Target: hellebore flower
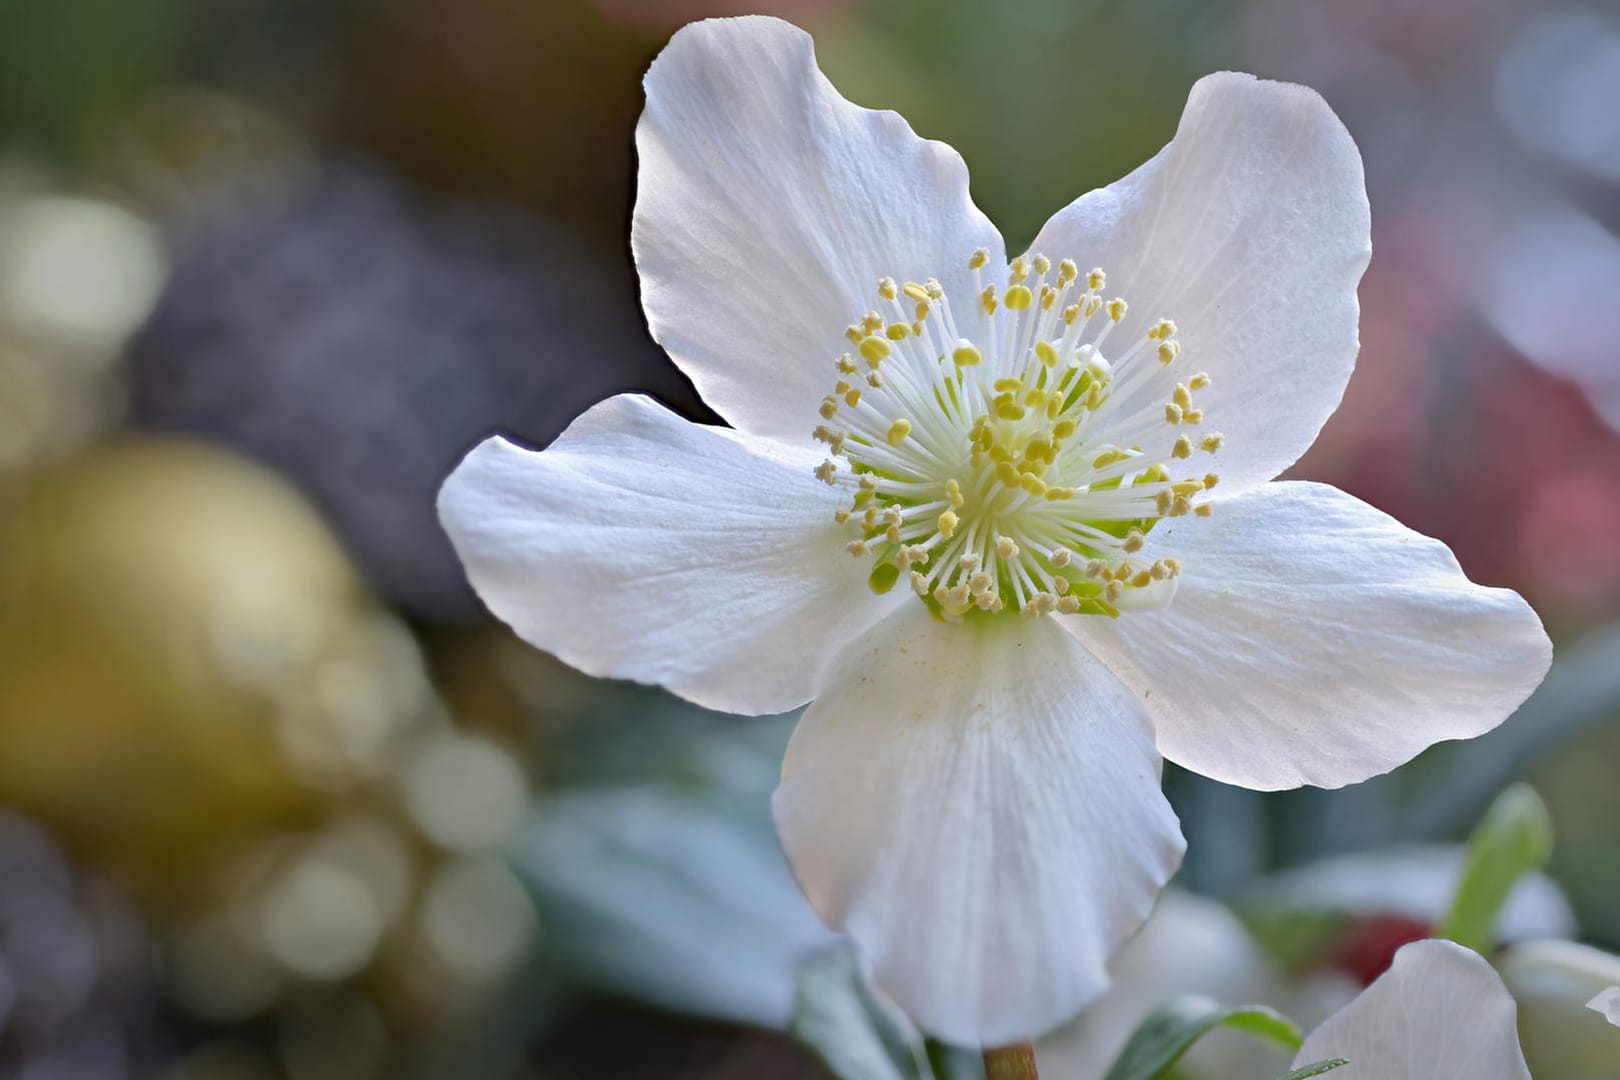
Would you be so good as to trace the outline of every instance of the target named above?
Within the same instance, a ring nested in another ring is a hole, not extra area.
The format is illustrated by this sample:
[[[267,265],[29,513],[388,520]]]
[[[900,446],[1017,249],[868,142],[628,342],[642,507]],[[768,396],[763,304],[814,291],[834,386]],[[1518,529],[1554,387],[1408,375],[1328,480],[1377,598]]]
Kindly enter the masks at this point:
[[[1130,176],[1059,211],[1026,255],[1007,261],[1001,236],[970,200],[964,163],[948,146],[918,138],[898,115],[850,105],[817,70],[810,37],[785,22],[756,17],[698,23],[679,31],[647,75],[632,242],[651,331],[734,430],[689,424],[642,396],[619,396],[592,408],[540,454],[492,438],[471,453],[443,488],[440,514],[482,599],[525,638],[588,673],[656,683],[711,709],[770,714],[813,700],[789,746],[773,806],[782,845],[813,908],[860,944],[878,984],[932,1034],[962,1045],[1022,1041],[1067,1019],[1107,986],[1107,958],[1142,922],[1184,849],[1177,822],[1159,788],[1161,755],[1212,777],[1257,788],[1347,784],[1394,767],[1437,740],[1474,736],[1498,724],[1540,680],[1551,654],[1537,618],[1516,594],[1469,584],[1447,549],[1338,491],[1308,483],[1267,483],[1305,450],[1340,399],[1357,350],[1356,284],[1369,256],[1369,216],[1358,153],[1345,129],[1313,91],[1226,73],[1195,86],[1174,141]]]
[[[1515,1001],[1491,965],[1473,951],[1445,940],[1427,940],[1402,947],[1388,972],[1306,1037],[1294,1067],[1341,1057],[1350,1063],[1331,1074],[1353,1080],[1530,1080],[1531,1076],[1518,1042]]]

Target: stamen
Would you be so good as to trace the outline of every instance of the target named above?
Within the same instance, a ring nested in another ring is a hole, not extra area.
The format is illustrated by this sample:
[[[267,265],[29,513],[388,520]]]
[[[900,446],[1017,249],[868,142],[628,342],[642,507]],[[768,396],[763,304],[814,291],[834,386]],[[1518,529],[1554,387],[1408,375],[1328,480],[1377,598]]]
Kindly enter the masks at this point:
[[[1198,451],[1215,454],[1223,436],[1187,432],[1204,418],[1196,396],[1211,384],[1204,371],[1173,383],[1160,372],[1181,353],[1177,324],[1164,317],[1143,325],[1122,297],[1103,298],[1107,276],[1099,267],[1082,275],[1075,260],[1035,254],[1008,264],[1004,286],[981,249],[967,260],[975,282],[968,323],[959,328],[940,281],[877,280],[878,309],[859,316],[844,331],[854,351],[836,357],[833,392],[821,400],[812,437],[831,455],[814,468],[815,477],[850,497],[835,513],[852,556],[871,559],[867,585],[884,594],[903,578],[935,615],[950,622],[1017,611],[1024,617],[1120,614],[1168,604],[1180,566],[1169,558],[1134,566],[1129,557],[1150,548],[1154,526],[1164,517],[1209,516],[1208,495],[1220,478],[1170,471]],[[1137,408],[1143,400],[1163,402],[1163,417]],[[1104,351],[1116,332],[1128,340],[1118,351]]]

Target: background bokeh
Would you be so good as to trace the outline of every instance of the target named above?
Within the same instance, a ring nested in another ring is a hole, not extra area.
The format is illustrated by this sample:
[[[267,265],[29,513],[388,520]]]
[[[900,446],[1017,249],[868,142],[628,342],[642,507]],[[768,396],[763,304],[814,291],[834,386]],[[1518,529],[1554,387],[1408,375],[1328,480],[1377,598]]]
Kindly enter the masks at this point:
[[[792,717],[745,721],[708,715],[650,690],[592,682],[525,648],[480,612],[433,517],[434,491],[463,452],[495,430],[541,445],[596,399],[638,387],[698,419],[713,419],[644,332],[627,242],[640,73],[672,31],[690,18],[762,10],[805,24],[832,81],[857,103],[893,108],[967,157],[977,200],[1018,250],[1055,208],[1135,167],[1168,139],[1193,80],[1222,67],[1304,82],[1323,92],[1362,147],[1374,215],[1374,258],[1361,288],[1363,354],[1342,408],[1293,474],[1336,484],[1450,544],[1473,579],[1519,589],[1540,611],[1559,649],[1548,684],[1500,731],[1354,789],[1254,795],[1175,772],[1166,778],[1192,845],[1179,887],[1242,905],[1309,858],[1460,839],[1502,787],[1528,778],[1549,803],[1558,842],[1551,868],[1587,941],[1620,948],[1620,260],[1620,7],[1537,0],[759,0],[62,0],[0,5],[0,1077],[343,1080],[382,1077],[813,1077],[820,1066],[787,1036],[798,969],[837,944],[801,903],[776,848],[765,806]]]

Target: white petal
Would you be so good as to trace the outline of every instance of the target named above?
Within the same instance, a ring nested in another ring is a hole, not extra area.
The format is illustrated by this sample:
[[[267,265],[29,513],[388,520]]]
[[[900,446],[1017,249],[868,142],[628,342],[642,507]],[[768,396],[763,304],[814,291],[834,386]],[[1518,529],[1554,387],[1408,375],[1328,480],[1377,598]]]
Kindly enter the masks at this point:
[[[1388,771],[1437,741],[1475,737],[1497,726],[1535,689],[1550,663],[1551,646],[1534,611],[1515,592],[1471,584],[1445,545],[1415,533],[1381,512],[1330,486],[1280,481],[1216,506],[1212,517],[1167,519],[1151,533],[1143,556],[1180,558],[1183,569],[1174,603],[1158,613],[1064,619],[1064,624],[1145,700],[1160,751],[1170,760],[1215,779],[1265,791],[1309,784],[1333,788]]]
[[[834,659],[789,746],[773,805],[779,834],[799,882],[821,917],[854,937],[871,963],[877,983],[929,1033],[959,1045],[996,1045],[1029,1039],[1069,1018],[1107,987],[1107,959],[1141,923],[1184,850],[1177,822],[1159,789],[1159,762],[1131,694],[1047,620],[1002,619],[989,626],[944,624],[913,602],[859,638]]]
[[[1616,1027],[1620,1027],[1620,986],[1611,986],[1598,994],[1588,1003],[1587,1007],[1597,1012]]]
[[[1066,1080],[1100,1080],[1136,1029],[1155,1009],[1181,994],[1203,994],[1227,1004],[1279,1001],[1291,994],[1267,956],[1237,917],[1220,902],[1172,889],[1165,891],[1143,929],[1112,959],[1109,968],[1113,983],[1107,994],[1087,1008],[1077,1020],[1036,1044],[1041,1072]],[[1193,1075],[1226,1077],[1261,1076],[1265,1067],[1279,1063],[1270,1047],[1244,1034],[1212,1032],[1194,1047],[1185,1063]]]
[[[903,598],[873,596],[865,585],[866,564],[849,557],[833,517],[839,496],[811,475],[817,457],[725,429],[691,424],[644,397],[628,395],[604,401],[580,417],[544,452],[526,451],[497,438],[485,441],[461,463],[440,492],[440,516],[479,595],[492,612],[530,642],[589,674],[659,684],[705,707],[745,713],[782,712],[808,701],[818,660]]]
[[[1136,340],[1160,317],[1177,322],[1182,355],[1121,404],[1122,412],[1161,409],[1174,382],[1206,370],[1213,384],[1196,395],[1207,426],[1227,436],[1219,463],[1224,487],[1232,493],[1273,478],[1303,453],[1340,400],[1358,349],[1358,307],[1355,289],[1370,256],[1370,219],[1359,152],[1346,129],[1319,95],[1304,87],[1222,72],[1195,84],[1173,141],[1146,164],[1108,188],[1091,192],[1055,215],[1039,233],[1033,250],[1106,269],[1109,292],[1128,299],[1130,313],[1111,338],[1112,345]]]
[[[877,280],[940,278],[952,298],[973,298],[967,259],[976,248],[988,248],[993,266],[1005,265],[1001,236],[969,199],[967,171],[959,155],[943,143],[921,140],[898,114],[858,108],[841,97],[816,67],[812,38],[786,22],[758,16],[696,22],[676,34],[645,77],[647,104],[636,133],[640,160],[632,239],[650,329],[712,407],[742,431],[801,442],[817,424],[816,407],[836,378],[831,362],[850,348],[844,328],[878,305]]]
[[[1329,1019],[1307,1038],[1295,1062],[1296,1067],[1331,1058],[1346,1058],[1351,1063],[1331,1074],[1349,1080],[1531,1080],[1517,1039],[1515,1005],[1501,979],[1482,957],[1449,941],[1431,940],[1408,944],[1398,952],[1390,969],[1352,1002]]]

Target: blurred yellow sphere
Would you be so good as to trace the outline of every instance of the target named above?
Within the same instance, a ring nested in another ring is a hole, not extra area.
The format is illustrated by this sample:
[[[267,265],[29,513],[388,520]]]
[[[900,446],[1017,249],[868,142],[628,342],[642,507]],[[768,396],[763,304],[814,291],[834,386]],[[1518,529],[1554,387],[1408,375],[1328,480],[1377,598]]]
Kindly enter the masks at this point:
[[[34,476],[0,505],[0,800],[36,814],[84,852],[146,885],[176,884],[242,838],[267,826],[311,820],[321,807],[321,793],[380,763],[382,745],[424,692],[419,662],[405,632],[373,602],[323,522],[295,491],[270,472],[224,451],[173,439],[127,438]]]

